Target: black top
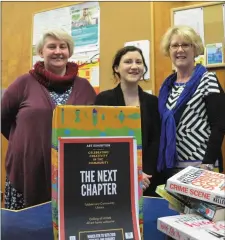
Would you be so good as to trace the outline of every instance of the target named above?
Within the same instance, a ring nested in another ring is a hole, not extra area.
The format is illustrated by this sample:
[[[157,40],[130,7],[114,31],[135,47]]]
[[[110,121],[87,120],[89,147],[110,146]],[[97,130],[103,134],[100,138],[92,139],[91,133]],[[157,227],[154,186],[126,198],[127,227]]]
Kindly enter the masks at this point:
[[[141,121],[142,143],[142,150],[143,172],[150,175],[156,175],[158,152],[159,147],[160,131],[160,118],[158,110],[158,101],[157,97],[149,94],[143,91],[139,85],[138,91],[139,89],[139,94],[141,117]],[[116,88],[109,90],[101,92],[96,98],[95,105],[118,106],[125,106],[125,102],[122,90],[120,84]]]
[[[220,160],[219,161],[219,169],[221,173],[223,170],[223,159],[221,149],[222,144],[225,133],[225,94],[221,86],[219,85],[220,89],[220,93],[213,93],[208,95],[205,99],[207,111],[208,119],[210,124],[211,130],[211,135],[210,135],[208,144],[206,154],[202,163],[205,164],[214,164],[216,159]]]

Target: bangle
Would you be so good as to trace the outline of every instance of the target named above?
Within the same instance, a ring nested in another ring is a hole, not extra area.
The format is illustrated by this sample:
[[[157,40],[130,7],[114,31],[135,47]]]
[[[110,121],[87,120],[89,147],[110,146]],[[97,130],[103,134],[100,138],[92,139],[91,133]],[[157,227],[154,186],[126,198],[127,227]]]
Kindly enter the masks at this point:
[[[212,164],[206,164],[206,166],[207,170],[213,171],[212,170],[214,169],[214,165]]]

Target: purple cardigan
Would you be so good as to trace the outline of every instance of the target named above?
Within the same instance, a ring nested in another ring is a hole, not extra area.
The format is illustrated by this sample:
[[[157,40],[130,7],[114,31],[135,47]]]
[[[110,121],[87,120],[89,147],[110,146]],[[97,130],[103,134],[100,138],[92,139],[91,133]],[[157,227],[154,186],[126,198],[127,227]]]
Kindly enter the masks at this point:
[[[51,145],[52,117],[53,111],[56,106],[53,102],[47,89],[43,86],[29,74],[25,74],[14,81],[5,92],[2,99],[1,114],[1,121],[2,125],[1,132],[8,141],[8,148],[6,158],[6,174],[13,187],[23,194],[26,207],[38,204],[43,202],[50,201],[51,197]],[[85,78],[75,77],[72,91],[67,102],[68,105],[90,105],[94,104],[96,95],[94,89]]]

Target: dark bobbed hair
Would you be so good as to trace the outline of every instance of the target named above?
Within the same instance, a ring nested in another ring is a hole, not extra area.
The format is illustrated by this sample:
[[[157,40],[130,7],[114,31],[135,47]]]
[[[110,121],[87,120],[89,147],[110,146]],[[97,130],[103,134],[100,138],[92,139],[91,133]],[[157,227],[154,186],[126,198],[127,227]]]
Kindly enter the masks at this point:
[[[140,53],[140,55],[141,55],[145,70],[143,76],[143,78],[146,73],[147,73],[148,69],[148,68],[145,61],[142,51],[140,48],[133,46],[128,46],[124,47],[118,50],[115,56],[114,57],[112,65],[112,69],[114,78],[118,77],[119,78],[120,78],[120,74],[115,71],[115,68],[119,66],[122,56],[123,56],[127,53],[129,52],[133,52],[136,51]]]

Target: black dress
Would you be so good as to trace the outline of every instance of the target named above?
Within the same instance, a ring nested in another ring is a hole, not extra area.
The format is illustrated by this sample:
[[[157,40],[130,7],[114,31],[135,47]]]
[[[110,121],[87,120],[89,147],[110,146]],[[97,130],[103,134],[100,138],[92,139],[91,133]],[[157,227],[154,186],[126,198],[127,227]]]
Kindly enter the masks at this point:
[[[151,182],[150,186],[144,191],[144,195],[149,196],[157,196],[155,189],[158,184],[157,164],[158,152],[159,148],[160,130],[160,118],[158,110],[158,98],[143,91],[139,85],[138,93],[139,91],[139,96],[141,116],[142,145],[142,150],[143,154],[142,158],[143,164],[143,172],[147,174],[152,175]],[[109,90],[101,92],[96,98],[95,105],[118,106],[125,106],[125,102],[122,90],[120,84],[116,88]]]

